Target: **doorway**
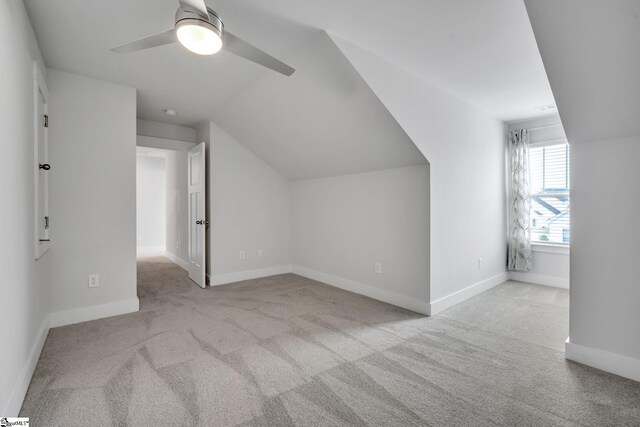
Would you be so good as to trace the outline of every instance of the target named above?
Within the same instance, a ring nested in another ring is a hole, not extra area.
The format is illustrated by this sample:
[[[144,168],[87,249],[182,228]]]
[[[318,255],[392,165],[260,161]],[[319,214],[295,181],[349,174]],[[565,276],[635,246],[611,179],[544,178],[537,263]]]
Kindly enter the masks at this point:
[[[138,148],[136,155],[136,208],[137,214],[136,218],[137,230],[136,242],[138,256],[164,254],[167,249],[167,215],[168,211],[167,194],[168,187],[166,170],[167,166],[166,155],[163,150],[146,149]]]
[[[138,262],[146,262],[151,258],[165,258],[188,272],[188,277],[199,286],[205,287],[205,233],[206,221],[204,209],[205,203],[205,188],[204,145],[200,144],[187,151],[138,146],[136,154],[136,188],[137,228],[136,235]]]

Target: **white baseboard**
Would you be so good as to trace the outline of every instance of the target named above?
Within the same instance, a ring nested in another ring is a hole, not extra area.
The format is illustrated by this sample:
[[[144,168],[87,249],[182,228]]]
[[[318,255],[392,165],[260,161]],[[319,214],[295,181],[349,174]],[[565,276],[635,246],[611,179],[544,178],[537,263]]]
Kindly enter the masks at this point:
[[[508,276],[507,272],[503,272],[482,281],[476,283],[430,303],[429,315],[434,315],[443,311],[459,303],[479,294],[508,280]]]
[[[564,278],[553,276],[535,274],[528,272],[523,272],[509,271],[508,274],[510,280],[514,280],[524,282],[566,289],[569,289],[570,282],[568,278]]]
[[[50,327],[56,327],[104,318],[119,315],[126,314],[139,311],[139,299],[136,297],[129,300],[121,301],[105,304],[79,308],[65,311],[56,312],[50,314]]]
[[[640,360],[623,355],[618,354],[595,348],[572,343],[568,337],[565,343],[565,358],[589,366],[611,373],[636,381],[640,381]]]
[[[2,416],[13,417],[17,417],[21,408],[34,371],[44,345],[49,329],[50,322],[49,315],[46,315],[41,325],[40,329],[36,338],[16,384],[14,387],[6,406],[1,413]]]
[[[291,271],[295,274],[325,283],[335,287],[359,294],[422,314],[429,315],[427,302],[386,290],[369,285],[347,279],[320,272],[303,267],[293,265]]]
[[[188,270],[189,265],[188,265],[187,261],[186,261],[167,251],[164,251],[164,256],[185,270],[189,271]]]
[[[221,274],[213,274],[210,278],[209,282],[211,286],[215,286],[220,285],[270,276],[289,273],[292,272],[291,265],[284,265],[280,266],[277,266],[231,273]]]

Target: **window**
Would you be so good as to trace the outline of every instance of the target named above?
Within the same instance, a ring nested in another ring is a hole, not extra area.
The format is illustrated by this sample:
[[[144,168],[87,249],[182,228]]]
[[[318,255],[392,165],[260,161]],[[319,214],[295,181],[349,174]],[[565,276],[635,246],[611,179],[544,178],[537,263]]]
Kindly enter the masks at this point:
[[[530,214],[531,228],[531,243],[564,244],[569,245],[570,215],[569,168],[569,144],[565,143],[541,146],[531,145],[529,153],[530,187],[531,210]]]

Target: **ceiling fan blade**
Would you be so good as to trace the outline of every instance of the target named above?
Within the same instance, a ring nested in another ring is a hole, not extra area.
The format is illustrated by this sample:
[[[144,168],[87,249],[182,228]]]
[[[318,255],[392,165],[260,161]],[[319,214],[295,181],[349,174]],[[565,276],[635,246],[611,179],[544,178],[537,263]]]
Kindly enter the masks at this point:
[[[191,10],[195,11],[204,17],[209,18],[209,16],[206,5],[204,0],[178,0],[181,6]]]
[[[236,55],[244,58],[287,76],[292,75],[296,70],[261,50],[246,42],[230,33],[225,30],[223,37],[223,49],[224,49]]]
[[[175,28],[167,31],[127,43],[111,49],[111,51],[118,53],[128,53],[151,48],[176,42],[177,40],[175,33]]]

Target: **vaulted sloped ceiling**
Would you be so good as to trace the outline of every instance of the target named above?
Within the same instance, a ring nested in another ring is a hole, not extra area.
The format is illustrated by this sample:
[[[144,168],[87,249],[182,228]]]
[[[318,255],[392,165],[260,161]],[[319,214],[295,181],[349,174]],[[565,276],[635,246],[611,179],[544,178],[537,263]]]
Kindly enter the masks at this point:
[[[47,66],[132,87],[138,91],[138,118],[189,126],[212,120],[289,179],[303,179],[410,165],[427,162],[412,142],[325,33],[324,29],[355,43],[503,120],[536,115],[535,106],[553,102],[522,0],[334,0],[206,0],[222,17],[226,28],[298,69],[292,77],[284,77],[224,51],[211,57],[195,56],[176,44],[124,55],[109,52],[110,47],[171,28],[178,0],[121,0],[99,1],[73,0],[25,0]],[[177,118],[162,114],[165,107],[179,110]]]
[[[165,108],[176,108],[179,113],[178,120],[186,120],[188,124],[206,120],[213,121],[287,178],[295,180],[348,174],[427,163],[426,159],[324,32],[313,28],[299,29],[293,23],[263,29],[272,43],[260,43],[261,36],[245,34],[238,22],[246,21],[229,13],[225,22],[235,32],[292,64],[297,70],[292,77],[284,77],[224,52],[214,57],[199,57],[189,53],[177,44],[122,56],[109,52],[108,47],[169,28],[178,1],[159,1],[153,8],[149,2],[117,2],[117,7],[109,6],[112,2],[83,2],[71,0],[54,5],[47,2],[29,1],[31,15],[41,39],[47,64],[53,67],[133,86],[138,88],[138,117],[167,122],[161,111]],[[120,32],[112,25],[120,20],[128,21],[124,11],[140,14],[141,26],[128,25]],[[276,34],[294,32],[293,41],[278,41]],[[259,23],[259,11],[247,15]],[[139,3],[145,3],[152,11],[148,15]],[[96,37],[85,37],[91,27]],[[269,22],[277,24],[278,20],[270,16]],[[92,60],[86,61],[82,53]]]
[[[557,103],[567,137],[571,143],[576,143],[622,138],[640,134],[640,0],[594,1],[572,0],[526,0],[527,9]]]
[[[290,79],[283,79],[276,75],[266,75],[215,112],[213,120],[273,167],[291,179],[315,178],[427,163],[424,157],[356,71],[326,34],[319,31],[316,37],[292,58],[298,70]]]

